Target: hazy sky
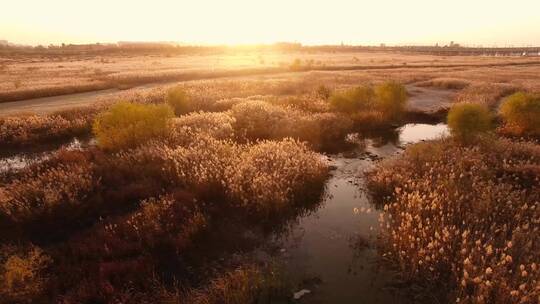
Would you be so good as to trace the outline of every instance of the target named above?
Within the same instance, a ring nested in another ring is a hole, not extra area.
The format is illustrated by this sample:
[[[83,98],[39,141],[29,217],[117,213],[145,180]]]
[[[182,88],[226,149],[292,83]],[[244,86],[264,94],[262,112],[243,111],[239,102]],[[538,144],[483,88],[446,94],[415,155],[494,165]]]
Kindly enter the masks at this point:
[[[191,43],[269,43],[279,41],[297,41],[306,44],[337,44],[342,42],[350,44],[418,44],[447,43],[452,40],[463,44],[504,45],[540,45],[540,0],[353,0],[269,0],[265,1],[253,0],[154,0],[150,1],[130,0],[3,0],[0,12],[0,38],[19,43],[32,44],[134,41],[179,41]]]

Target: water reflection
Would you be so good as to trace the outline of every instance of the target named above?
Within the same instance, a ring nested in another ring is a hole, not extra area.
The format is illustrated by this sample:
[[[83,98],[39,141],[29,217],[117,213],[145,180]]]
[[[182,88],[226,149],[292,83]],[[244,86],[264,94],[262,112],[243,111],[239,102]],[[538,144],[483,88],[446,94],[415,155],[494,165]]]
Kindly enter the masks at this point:
[[[443,123],[440,123],[435,125],[425,124],[407,124],[400,128],[399,129],[399,142],[402,144],[408,144],[426,140],[438,139],[436,138],[447,136],[449,133],[447,125]]]
[[[396,146],[400,146],[427,140],[435,139],[449,135],[449,131],[447,125],[443,123],[435,124],[409,123],[395,129],[389,129],[365,134],[365,137],[369,138],[373,147],[381,147],[390,144]]]
[[[79,150],[95,144],[95,140],[91,138],[72,138],[69,142],[49,144],[49,145],[36,146],[29,148],[23,150],[25,151],[17,150],[6,150],[0,151],[0,173],[20,170],[30,165],[44,161],[51,157],[54,153],[60,149],[73,150]]]

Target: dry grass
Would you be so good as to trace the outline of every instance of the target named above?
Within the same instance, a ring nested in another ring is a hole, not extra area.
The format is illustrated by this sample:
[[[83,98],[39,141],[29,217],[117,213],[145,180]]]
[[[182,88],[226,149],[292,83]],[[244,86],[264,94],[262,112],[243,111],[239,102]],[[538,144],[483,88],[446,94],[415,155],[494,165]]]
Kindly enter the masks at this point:
[[[48,115],[25,115],[0,118],[0,142],[4,146],[23,146],[71,138],[78,135],[88,134],[91,129],[92,122],[99,108],[94,108],[76,109],[68,111],[63,111]]]
[[[496,63],[519,63],[525,60],[521,58],[507,58],[460,56],[441,57],[437,56],[388,53],[329,53],[323,52],[297,53],[247,52],[243,54],[189,55],[166,56],[165,54],[152,56],[139,55],[135,56],[109,55],[92,56],[88,55],[50,58],[35,56],[14,56],[3,61],[3,72],[0,78],[0,101],[17,100],[39,97],[91,91],[109,88],[127,88],[142,84],[156,82],[189,80],[218,77],[284,72],[290,69],[301,71],[314,68],[365,67],[407,67],[439,65],[486,65]]]
[[[15,303],[22,303],[31,301],[38,298],[44,291],[48,279],[45,274],[47,267],[51,264],[52,260],[45,254],[41,248],[34,246],[29,246],[29,248],[18,248],[14,246],[7,246],[5,245],[1,247],[0,262],[0,278],[3,284],[0,287],[0,296],[2,296],[3,301]]]
[[[397,263],[406,276],[419,281],[424,285],[438,286],[432,290],[446,301],[454,303],[536,303],[540,295],[538,285],[540,278],[539,260],[540,200],[540,149],[537,144],[525,142],[514,142],[504,139],[484,139],[476,146],[462,147],[450,141],[439,141],[419,144],[411,147],[398,159],[387,161],[370,174],[371,189],[384,201],[384,212],[381,218],[384,255]]]
[[[25,169],[0,182],[0,222],[3,228],[0,237],[3,244],[36,242],[46,249],[42,256],[53,261],[47,269],[28,257],[9,251],[4,259],[4,282],[24,281],[26,285],[15,283],[0,291],[12,298],[49,302],[61,299],[66,303],[86,303],[94,301],[110,303],[120,301],[137,302],[154,301],[162,296],[156,292],[156,284],[170,290],[181,282],[180,287],[190,289],[209,277],[190,278],[188,268],[181,266],[187,258],[187,265],[196,265],[200,255],[212,256],[213,252],[202,252],[196,247],[204,243],[198,236],[219,233],[220,218],[238,218],[246,228],[259,230],[269,224],[275,229],[287,221],[288,217],[302,211],[306,202],[316,202],[327,174],[327,164],[303,143],[290,139],[239,144],[231,140],[240,128],[233,128],[234,118],[228,113],[209,113],[199,112],[176,118],[172,122],[174,126],[164,137],[141,141],[136,148],[120,146],[118,153],[109,153],[98,148],[76,151],[59,151],[46,161]],[[259,270],[252,268],[209,281],[208,287],[182,296],[204,303],[240,303],[259,295],[262,288],[268,286]],[[117,131],[130,128],[120,124]]]
[[[326,176],[326,164],[321,161],[321,156],[311,151],[304,145],[289,138],[279,142],[265,141],[256,144],[240,154],[237,162],[226,168],[224,182],[227,192],[234,201],[247,208],[266,213],[272,213],[289,208],[290,202],[303,202],[314,195],[309,192],[313,189],[317,189],[316,185],[322,185]]]
[[[263,269],[259,266],[247,264],[212,279],[208,285],[200,289],[190,291],[186,294],[182,295],[172,295],[168,292],[165,297],[175,302],[181,302],[199,304],[228,304],[259,303],[272,303],[276,300],[286,301],[289,295],[284,293],[289,292],[283,284],[283,279],[275,269]]]
[[[363,84],[375,84],[389,80],[407,84],[442,79],[446,81],[454,79],[469,83],[468,87],[462,90],[462,95],[458,100],[477,100],[496,104],[499,97],[509,93],[503,91],[513,89],[529,91],[540,91],[539,64],[528,66],[490,67],[446,67],[402,68],[370,70],[330,71],[318,71],[264,75],[257,75],[217,79],[205,79],[181,82],[181,86],[188,94],[196,104],[193,110],[213,111],[217,101],[224,99],[241,98],[258,95],[266,96],[270,95],[278,97],[298,95],[316,95],[318,100],[324,100],[324,96],[316,93],[321,84],[331,91],[346,89]],[[101,101],[120,100],[128,100],[146,98],[158,98],[162,101],[169,88],[177,86],[174,82],[153,88],[135,88],[122,91],[107,93],[107,97],[90,97],[72,100],[61,100],[27,106],[25,110],[41,113],[49,113],[61,108],[93,104]],[[508,60],[513,61],[520,61],[520,59],[467,57],[465,63],[472,63],[495,62],[504,63]],[[0,108],[0,116],[17,114],[17,106],[10,104],[2,104]],[[365,58],[377,62],[376,57],[385,58],[388,54],[365,54]],[[413,56],[411,60],[429,60],[421,56],[417,58]],[[445,60],[456,60],[457,64],[462,60],[458,57]],[[69,83],[64,79],[62,84]]]
[[[430,80],[418,83],[416,84],[419,86],[433,87],[442,89],[461,90],[465,88],[470,85],[470,82],[462,79],[452,78],[435,78]]]
[[[482,83],[470,85],[466,88],[458,93],[456,100],[459,102],[473,102],[477,103],[482,104],[492,109],[497,108],[500,103],[501,99],[516,92],[519,89],[515,85],[503,83]]]

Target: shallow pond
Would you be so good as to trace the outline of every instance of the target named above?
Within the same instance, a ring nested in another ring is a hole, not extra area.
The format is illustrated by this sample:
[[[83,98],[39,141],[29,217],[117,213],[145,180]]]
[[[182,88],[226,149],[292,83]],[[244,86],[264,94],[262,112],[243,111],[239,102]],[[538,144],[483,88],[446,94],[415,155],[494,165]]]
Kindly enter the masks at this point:
[[[70,141],[62,143],[52,144],[37,146],[28,148],[23,151],[17,150],[8,150],[0,151],[0,173],[12,170],[19,170],[29,165],[41,162],[51,157],[53,153],[61,149],[73,150],[82,149],[88,146],[95,144],[95,140],[89,137],[80,138],[76,137],[70,140]]]
[[[306,303],[410,303],[410,298],[400,296],[400,289],[392,287],[399,284],[396,273],[384,266],[377,252],[376,245],[379,212],[370,201],[368,195],[362,190],[364,185],[363,172],[373,167],[376,161],[401,152],[404,145],[440,137],[447,133],[446,125],[408,124],[396,130],[399,134],[389,139],[379,138],[367,140],[367,146],[356,153],[345,153],[327,156],[334,168],[327,183],[323,202],[315,212],[299,220],[298,224],[285,235],[281,236],[278,241],[281,247],[277,258],[284,263],[288,275],[298,290],[306,289],[311,292],[305,295],[298,301]]]

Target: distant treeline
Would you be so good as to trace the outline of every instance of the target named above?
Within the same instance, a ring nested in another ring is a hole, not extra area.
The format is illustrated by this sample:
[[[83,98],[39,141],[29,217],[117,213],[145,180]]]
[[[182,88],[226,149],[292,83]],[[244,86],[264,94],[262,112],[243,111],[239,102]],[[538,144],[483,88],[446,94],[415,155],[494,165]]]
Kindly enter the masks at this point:
[[[479,47],[463,47],[457,44],[446,46],[360,46],[338,45],[305,46],[299,43],[283,43],[252,45],[240,45],[234,46],[220,45],[210,46],[182,45],[174,43],[140,42],[120,42],[105,44],[100,43],[92,44],[69,44],[42,46],[32,46],[0,45],[0,55],[49,55],[53,56],[72,55],[99,55],[116,54],[120,55],[129,54],[133,55],[152,54],[176,55],[181,54],[220,54],[244,52],[262,52],[267,51],[290,52],[380,52],[413,53],[447,56],[458,55],[518,56],[540,56],[540,47],[493,47],[489,48]]]

